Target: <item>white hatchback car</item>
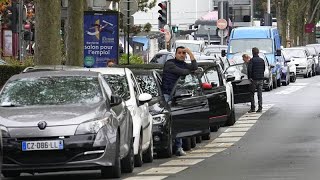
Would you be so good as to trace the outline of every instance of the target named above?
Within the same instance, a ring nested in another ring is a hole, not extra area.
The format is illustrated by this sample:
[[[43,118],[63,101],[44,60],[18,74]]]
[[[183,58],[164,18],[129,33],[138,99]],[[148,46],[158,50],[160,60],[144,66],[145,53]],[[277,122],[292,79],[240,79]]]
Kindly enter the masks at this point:
[[[131,113],[133,119],[133,123],[134,151],[135,157],[134,161],[136,167],[141,167],[143,162],[153,162],[153,149],[152,126],[153,121],[152,116],[149,112],[148,103],[146,103],[152,99],[152,95],[145,93],[144,94],[137,82],[135,77],[132,72],[132,71],[127,68],[90,68],[90,71],[94,71],[99,72],[104,76],[106,80],[116,93],[122,97]]]

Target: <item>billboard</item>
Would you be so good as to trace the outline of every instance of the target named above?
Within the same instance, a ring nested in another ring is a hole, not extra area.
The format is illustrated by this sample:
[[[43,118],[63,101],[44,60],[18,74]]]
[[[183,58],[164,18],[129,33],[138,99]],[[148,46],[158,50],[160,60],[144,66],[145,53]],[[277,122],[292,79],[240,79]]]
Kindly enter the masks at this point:
[[[119,33],[118,29],[119,29],[118,19],[119,17],[118,12],[98,11],[85,11],[84,14],[84,67],[106,67],[109,60],[114,59],[118,64],[119,37]]]

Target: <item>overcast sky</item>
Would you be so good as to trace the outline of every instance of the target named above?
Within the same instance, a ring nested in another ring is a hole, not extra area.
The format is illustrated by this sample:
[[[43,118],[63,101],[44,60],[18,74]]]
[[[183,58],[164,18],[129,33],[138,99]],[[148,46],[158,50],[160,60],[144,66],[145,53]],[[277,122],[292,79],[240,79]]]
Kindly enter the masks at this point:
[[[212,8],[212,0],[171,0],[172,8],[172,24],[181,26],[182,27],[187,25],[185,24],[193,24],[195,21],[197,19],[209,12]],[[137,24],[144,24],[148,22],[152,24],[154,31],[158,26],[158,16],[159,18],[158,10],[161,8],[156,5],[157,6],[145,13],[143,12],[138,12],[133,15],[134,17],[134,23]],[[157,4],[161,2],[163,0],[158,0]]]

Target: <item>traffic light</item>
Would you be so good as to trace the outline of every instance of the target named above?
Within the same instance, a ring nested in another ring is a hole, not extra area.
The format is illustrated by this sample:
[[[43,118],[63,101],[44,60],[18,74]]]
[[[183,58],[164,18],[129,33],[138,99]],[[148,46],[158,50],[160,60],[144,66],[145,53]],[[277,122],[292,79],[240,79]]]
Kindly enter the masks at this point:
[[[178,26],[172,26],[172,32],[174,33],[178,33]]]
[[[158,11],[159,15],[158,19],[159,21],[159,29],[163,28],[167,23],[167,3],[168,2],[164,1],[158,4],[158,5],[161,9]]]

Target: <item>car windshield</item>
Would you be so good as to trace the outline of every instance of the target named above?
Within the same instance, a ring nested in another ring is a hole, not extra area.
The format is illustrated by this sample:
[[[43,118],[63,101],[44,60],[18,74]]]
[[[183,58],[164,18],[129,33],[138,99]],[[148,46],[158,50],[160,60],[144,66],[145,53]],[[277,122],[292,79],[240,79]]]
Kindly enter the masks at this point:
[[[200,52],[201,51],[200,48],[200,44],[185,43],[182,43],[178,42],[177,44],[176,42],[176,47],[177,47],[181,46],[189,48],[192,52]]]
[[[209,33],[211,35],[216,35],[217,33],[217,26],[209,25],[199,25],[199,27],[197,31],[194,33],[199,34],[203,34],[207,35]]]
[[[311,55],[317,55],[316,51],[314,47],[306,46],[307,49]]]
[[[23,106],[46,105],[57,105],[80,104],[92,104],[100,102],[103,98],[99,82],[97,77],[68,76],[54,76],[52,77],[44,77],[24,78],[11,81],[6,84],[0,96],[0,106]]]
[[[251,48],[257,47],[259,50],[264,52],[265,53],[271,53],[273,52],[273,48],[272,40],[270,39],[233,39],[235,40],[231,40],[230,45],[229,52],[232,53],[245,52],[249,52],[253,49]]]
[[[306,56],[306,55],[303,49],[293,49],[287,48],[289,49],[285,49],[285,53],[286,52],[288,56],[295,58],[305,58]]]
[[[232,58],[229,59],[229,62],[231,65],[242,64],[244,63],[243,58],[242,59],[243,54],[248,54],[252,59],[252,54],[248,53],[238,53],[234,55],[233,54]],[[266,60],[265,55],[263,53],[259,53],[259,57],[263,59],[264,60]]]
[[[129,85],[125,74],[121,75],[117,74],[105,74],[104,76],[105,80],[109,83],[111,87],[114,91],[116,93],[125,100],[131,99],[130,98],[130,94]]]
[[[163,64],[166,62],[167,58],[167,54],[156,54],[152,59],[150,62],[150,63]]]
[[[136,78],[139,84],[143,91],[152,95],[152,97],[158,97],[160,95],[159,90],[156,83],[155,79],[150,75],[136,75]]]
[[[204,50],[204,54],[209,54],[207,55],[214,54],[221,54],[221,50],[225,50],[228,48],[224,47],[209,47],[205,49]]]

